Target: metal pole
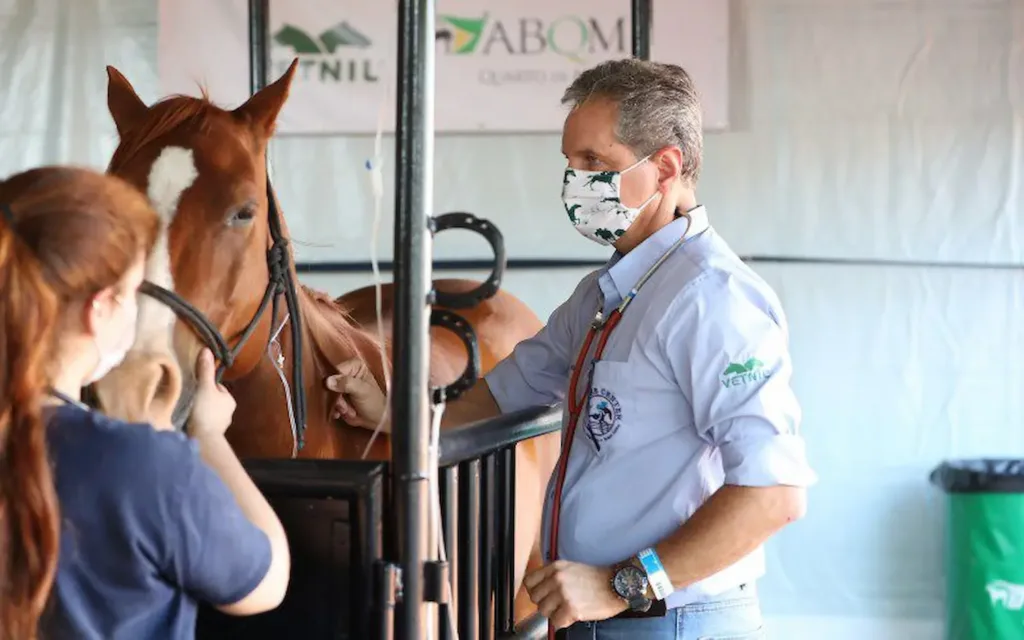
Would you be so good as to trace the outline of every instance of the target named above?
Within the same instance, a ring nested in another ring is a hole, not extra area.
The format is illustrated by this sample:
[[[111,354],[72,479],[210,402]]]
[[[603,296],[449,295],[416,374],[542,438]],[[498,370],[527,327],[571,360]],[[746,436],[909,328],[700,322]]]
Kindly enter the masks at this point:
[[[643,60],[650,60],[650,32],[652,16],[652,0],[631,0],[632,56]]]
[[[394,251],[396,289],[393,327],[394,363],[392,406],[392,454],[396,504],[399,560],[402,568],[402,601],[398,610],[397,637],[413,640],[423,637],[426,622],[423,578],[425,562],[435,555],[436,550],[428,550],[429,468],[428,449],[429,435],[428,360],[432,245],[427,226],[433,203],[434,24],[435,0],[399,0],[396,142],[396,195]]]
[[[248,4],[249,24],[249,56],[250,78],[250,95],[254,94],[267,85],[269,81],[268,67],[269,63],[268,41],[269,27],[269,0],[249,0]]]
[[[480,524],[482,520],[481,503],[481,459],[475,459],[460,464],[458,473],[459,477],[459,493],[458,584],[458,632],[461,640],[481,640],[479,623],[480,617],[480,593],[481,589],[480,574]],[[482,636],[485,640],[490,636]]]
[[[248,4],[249,22],[249,58],[250,80],[250,95],[254,95],[269,84],[269,69],[270,63],[269,40],[269,28],[270,0],[249,0]],[[271,143],[268,142],[266,153],[266,166],[268,185],[268,200],[271,196],[270,189],[270,180],[272,172],[271,153]]]

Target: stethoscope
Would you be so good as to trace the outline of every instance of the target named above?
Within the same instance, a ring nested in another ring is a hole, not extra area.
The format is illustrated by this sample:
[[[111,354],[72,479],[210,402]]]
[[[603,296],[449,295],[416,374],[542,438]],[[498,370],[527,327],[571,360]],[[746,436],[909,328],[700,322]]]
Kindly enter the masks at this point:
[[[624,312],[642,288],[675,251],[689,242],[702,236],[704,230],[688,238],[693,222],[688,212],[678,215],[687,219],[686,229],[682,235],[645,273],[631,289],[616,308],[606,318],[601,301],[578,355],[570,378],[568,399],[569,419],[561,453],[556,469],[550,526],[550,561],[556,561],[558,553],[558,537],[560,508],[569,454],[574,440],[575,431],[583,410],[589,399],[593,385],[595,365],[602,356],[609,337],[619,322]],[[595,336],[600,336],[589,368],[586,388],[581,395],[577,395],[579,378]],[[554,629],[549,624],[549,639],[554,637]]]

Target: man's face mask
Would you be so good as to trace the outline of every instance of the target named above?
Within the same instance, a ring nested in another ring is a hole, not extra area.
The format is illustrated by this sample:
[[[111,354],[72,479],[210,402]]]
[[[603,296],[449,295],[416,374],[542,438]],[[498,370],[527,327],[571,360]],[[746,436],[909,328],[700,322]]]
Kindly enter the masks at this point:
[[[636,208],[626,207],[620,200],[622,176],[648,160],[647,156],[621,172],[611,171],[589,171],[567,168],[564,173],[562,197],[568,216],[578,232],[588,239],[603,245],[611,245],[622,237],[643,209],[658,195],[657,191]]]

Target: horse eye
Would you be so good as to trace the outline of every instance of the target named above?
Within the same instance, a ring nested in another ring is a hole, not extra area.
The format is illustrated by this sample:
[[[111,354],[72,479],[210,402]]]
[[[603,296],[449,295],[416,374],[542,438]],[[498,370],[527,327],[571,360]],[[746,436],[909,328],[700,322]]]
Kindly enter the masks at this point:
[[[256,207],[252,204],[247,204],[237,210],[229,216],[228,223],[230,225],[244,224],[252,221],[256,215]]]

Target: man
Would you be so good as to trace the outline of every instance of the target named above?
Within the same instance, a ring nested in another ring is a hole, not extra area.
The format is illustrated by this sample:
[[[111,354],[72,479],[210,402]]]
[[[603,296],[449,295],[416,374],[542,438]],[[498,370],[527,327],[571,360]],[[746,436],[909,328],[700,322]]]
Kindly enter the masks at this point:
[[[607,266],[587,276],[535,337],[522,343],[462,399],[448,406],[449,421],[463,423],[531,406],[567,401],[562,458],[549,484],[545,509],[545,566],[524,578],[531,597],[554,628],[567,629],[566,638],[762,638],[764,633],[754,583],[765,571],[762,545],[767,538],[805,513],[805,488],[815,482],[798,429],[802,412],[790,386],[792,372],[786,321],[777,296],[715,233],[694,194],[702,158],[702,113],[691,78],[678,66],[630,59],[603,63],[577,77],[562,99],[571,109],[563,126],[562,151],[569,162],[562,183],[568,219],[585,238],[616,248]],[[342,393],[337,406],[342,417],[373,427],[385,408],[379,389],[347,364],[327,384]]]

